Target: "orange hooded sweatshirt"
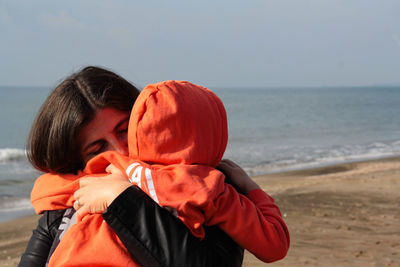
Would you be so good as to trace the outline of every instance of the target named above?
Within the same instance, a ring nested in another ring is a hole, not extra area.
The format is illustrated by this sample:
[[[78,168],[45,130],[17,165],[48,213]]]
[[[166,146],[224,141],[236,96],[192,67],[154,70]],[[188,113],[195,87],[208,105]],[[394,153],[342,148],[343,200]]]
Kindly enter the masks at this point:
[[[166,81],[160,83],[148,85],[140,94],[135,103],[131,113],[128,132],[129,158],[114,152],[105,152],[92,159],[78,176],[46,174],[40,177],[35,184],[31,197],[34,208],[39,213],[45,210],[64,209],[73,205],[73,194],[79,187],[79,178],[86,174],[95,174],[104,173],[107,166],[112,163],[125,172],[132,183],[138,186],[163,207],[170,207],[198,239],[204,237],[204,225],[217,225],[229,235],[240,245],[265,262],[271,262],[282,258],[286,255],[289,245],[289,233],[278,208],[270,197],[261,190],[254,190],[248,194],[248,198],[240,194],[229,184],[224,183],[225,176],[215,168],[223,156],[228,141],[226,112],[222,103],[216,95],[206,88],[183,81]],[[135,266],[123,245],[98,214],[92,214],[84,217],[82,221],[72,226],[66,233],[50,259],[50,266],[100,266],[103,259],[108,263],[112,262],[117,266]]]

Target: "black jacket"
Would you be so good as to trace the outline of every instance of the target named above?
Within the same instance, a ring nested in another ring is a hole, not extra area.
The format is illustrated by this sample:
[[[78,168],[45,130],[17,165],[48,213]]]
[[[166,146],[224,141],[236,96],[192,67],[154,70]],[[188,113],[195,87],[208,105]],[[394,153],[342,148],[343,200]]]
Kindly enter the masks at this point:
[[[118,196],[103,214],[103,218],[114,231],[134,258],[144,266],[156,267],[161,266],[241,266],[243,258],[243,250],[216,226],[206,228],[206,237],[201,241],[194,237],[182,222],[156,203],[136,186],[131,186]],[[34,231],[26,250],[18,266],[25,267],[45,266],[48,255],[62,218],[65,211],[46,211],[40,219],[38,226]]]

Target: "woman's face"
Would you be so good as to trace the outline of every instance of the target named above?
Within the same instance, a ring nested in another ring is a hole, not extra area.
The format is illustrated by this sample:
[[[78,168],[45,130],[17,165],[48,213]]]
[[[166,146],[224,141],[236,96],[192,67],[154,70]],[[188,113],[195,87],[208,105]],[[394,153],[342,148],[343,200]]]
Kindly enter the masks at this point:
[[[81,130],[78,137],[81,145],[80,150],[82,158],[86,164],[89,160],[101,152],[110,151],[116,151],[124,155],[128,155],[127,131],[130,113],[117,110],[113,108],[105,108],[98,111],[93,120],[92,120],[85,126]]]

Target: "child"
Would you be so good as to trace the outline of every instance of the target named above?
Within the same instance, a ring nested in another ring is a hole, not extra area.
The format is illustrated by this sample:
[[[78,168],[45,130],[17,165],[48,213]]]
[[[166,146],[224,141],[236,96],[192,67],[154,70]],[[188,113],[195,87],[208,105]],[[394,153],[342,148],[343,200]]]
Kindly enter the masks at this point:
[[[215,168],[221,160],[227,144],[227,121],[224,107],[218,97],[206,88],[182,81],[167,81],[147,86],[141,93],[135,103],[130,118],[128,134],[129,158],[114,152],[105,152],[91,160],[81,175],[103,173],[110,162],[125,172],[132,183],[138,186],[161,205],[175,211],[177,215],[198,239],[204,237],[203,225],[217,225],[239,244],[267,263],[278,254],[282,257],[286,254],[289,244],[289,234],[278,208],[270,197],[258,188],[248,193],[248,198],[236,192],[234,188],[224,182],[225,176]],[[118,251],[121,247],[119,241],[111,231],[95,216],[102,217],[96,213],[87,216],[68,230],[52,256],[58,267],[65,255],[88,254],[95,253],[96,249],[91,245],[106,239],[113,241],[107,245]],[[75,176],[58,176],[62,181],[49,192],[42,193],[38,182],[32,193],[32,201],[37,211],[48,209],[54,206],[46,204],[59,201],[70,207],[73,200],[72,195],[77,188],[77,180]],[[128,258],[121,261],[126,264]],[[82,261],[76,261],[82,266]],[[86,232],[83,237],[81,231]]]

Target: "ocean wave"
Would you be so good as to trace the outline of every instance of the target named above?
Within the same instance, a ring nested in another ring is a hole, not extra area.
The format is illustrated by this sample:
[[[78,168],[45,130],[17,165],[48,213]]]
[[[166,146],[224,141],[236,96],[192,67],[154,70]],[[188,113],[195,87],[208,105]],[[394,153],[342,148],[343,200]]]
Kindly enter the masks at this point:
[[[0,205],[0,223],[8,221],[25,216],[35,214],[34,210],[28,198],[22,198],[10,197],[8,198],[0,197],[1,200]]]
[[[276,154],[270,158],[271,154],[266,152],[258,151],[252,155],[257,155],[257,158],[253,158],[250,162],[245,160],[249,158],[236,158],[237,162],[251,175],[259,175],[271,173],[325,166],[335,164],[382,158],[396,156],[400,156],[400,141],[395,141],[393,142],[373,142],[361,145],[348,145],[327,147],[323,148],[319,147],[313,147],[295,146],[276,151]],[[237,155],[241,153],[234,153]]]
[[[15,211],[20,210],[28,210],[32,208],[32,205],[29,199],[25,198],[20,198],[12,197],[6,198],[8,197],[4,197],[2,198],[2,202],[0,205],[0,211],[5,212]]]
[[[400,140],[396,141],[391,144],[394,146],[399,146],[400,148]]]
[[[12,161],[20,161],[26,159],[26,151],[22,149],[10,148],[1,148],[0,151],[0,163],[4,163]]]

